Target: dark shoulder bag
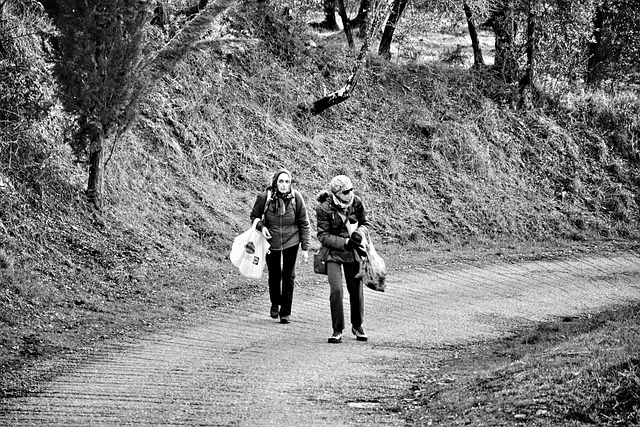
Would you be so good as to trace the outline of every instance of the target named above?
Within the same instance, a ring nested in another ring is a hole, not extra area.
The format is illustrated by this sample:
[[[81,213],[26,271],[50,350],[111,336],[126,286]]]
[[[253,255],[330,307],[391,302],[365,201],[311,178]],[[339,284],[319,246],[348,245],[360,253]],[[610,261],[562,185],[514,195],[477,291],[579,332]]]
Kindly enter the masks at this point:
[[[313,258],[314,264],[314,273],[318,274],[327,275],[327,270],[326,262],[328,251],[328,247],[322,246],[318,253],[314,254]]]

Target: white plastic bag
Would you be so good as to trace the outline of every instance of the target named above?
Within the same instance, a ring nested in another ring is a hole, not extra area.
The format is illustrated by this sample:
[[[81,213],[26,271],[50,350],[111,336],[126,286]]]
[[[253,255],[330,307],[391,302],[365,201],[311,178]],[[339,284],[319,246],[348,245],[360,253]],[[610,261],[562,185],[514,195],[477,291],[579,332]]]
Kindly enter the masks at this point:
[[[233,265],[239,268],[240,273],[245,277],[260,279],[266,263],[266,256],[269,250],[270,245],[261,233],[255,229],[259,219],[255,219],[251,228],[235,238],[232,247],[230,255],[230,259]]]

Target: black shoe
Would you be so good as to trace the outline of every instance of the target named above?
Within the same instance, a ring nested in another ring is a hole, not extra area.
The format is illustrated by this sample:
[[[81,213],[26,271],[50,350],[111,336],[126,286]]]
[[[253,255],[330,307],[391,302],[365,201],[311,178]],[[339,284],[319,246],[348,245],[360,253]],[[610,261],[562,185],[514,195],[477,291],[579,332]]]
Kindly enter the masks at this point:
[[[342,341],[342,332],[337,331],[333,331],[333,332],[332,336],[328,338],[328,343],[341,343]]]
[[[290,319],[289,316],[281,316],[280,319],[280,323],[282,324],[286,324],[290,323]]]
[[[279,312],[279,307],[276,305],[272,305],[271,307],[270,314],[271,318],[275,319],[278,318]]]
[[[366,341],[369,339],[368,338],[362,327],[356,327],[358,328],[352,327],[352,333],[355,335],[357,340],[360,341]]]

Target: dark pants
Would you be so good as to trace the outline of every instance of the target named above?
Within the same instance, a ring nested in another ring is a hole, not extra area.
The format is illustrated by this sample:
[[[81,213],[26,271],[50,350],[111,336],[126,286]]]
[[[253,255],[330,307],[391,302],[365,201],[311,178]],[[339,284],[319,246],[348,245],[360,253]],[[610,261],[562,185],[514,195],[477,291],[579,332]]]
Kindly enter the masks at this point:
[[[291,312],[293,293],[295,278],[295,268],[299,246],[298,245],[280,251],[276,250],[270,250],[270,253],[266,255],[266,260],[269,276],[268,280],[271,304],[274,306],[280,306],[280,316],[289,316]]]
[[[351,321],[352,326],[356,328],[362,326],[364,314],[364,299],[363,288],[361,279],[354,278],[359,271],[360,264],[358,262],[341,264],[329,261],[327,264],[327,271],[330,288],[330,300],[331,314],[333,330],[342,332],[345,326],[343,304],[343,296],[342,271],[344,270],[346,285],[349,294]]]

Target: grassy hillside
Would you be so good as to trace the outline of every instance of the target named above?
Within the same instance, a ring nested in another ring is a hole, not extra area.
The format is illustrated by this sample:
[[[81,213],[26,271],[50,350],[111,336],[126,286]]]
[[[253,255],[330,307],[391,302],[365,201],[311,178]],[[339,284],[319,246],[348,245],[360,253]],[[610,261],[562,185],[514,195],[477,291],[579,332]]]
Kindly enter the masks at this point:
[[[375,238],[386,244],[391,268],[393,248],[423,250],[440,247],[467,250],[496,247],[637,239],[640,201],[640,104],[636,95],[603,92],[547,94],[535,110],[515,110],[512,90],[486,70],[472,70],[442,63],[384,62],[372,54],[352,99],[317,116],[303,116],[297,108],[343,86],[358,53],[347,49],[343,34],[315,33],[302,23],[239,10],[232,26],[223,26],[225,34],[249,36],[259,41],[213,48],[203,43],[170,75],[157,82],[143,104],[139,121],[110,151],[106,172],[106,201],[103,213],[92,212],[83,199],[87,168],[73,162],[64,128],[71,119],[61,111],[39,41],[19,46],[23,60],[2,59],[4,85],[13,93],[30,86],[36,92],[19,101],[42,109],[31,115],[3,116],[0,144],[0,358],[4,396],[22,392],[30,383],[25,373],[13,375],[17,368],[38,366],[48,372],[40,362],[77,353],[113,336],[124,336],[264,291],[264,284],[242,279],[226,259],[234,236],[249,225],[249,211],[256,196],[279,166],[290,169],[313,214],[315,196],[336,173],[348,174],[370,211]],[[24,81],[15,77],[27,60],[26,69]],[[5,104],[18,105],[5,96]]]

